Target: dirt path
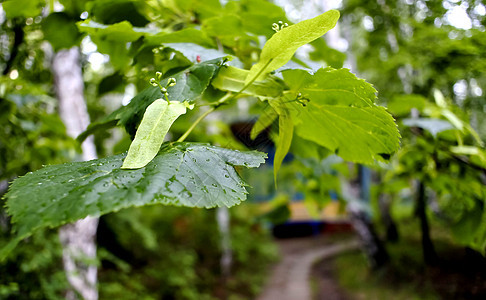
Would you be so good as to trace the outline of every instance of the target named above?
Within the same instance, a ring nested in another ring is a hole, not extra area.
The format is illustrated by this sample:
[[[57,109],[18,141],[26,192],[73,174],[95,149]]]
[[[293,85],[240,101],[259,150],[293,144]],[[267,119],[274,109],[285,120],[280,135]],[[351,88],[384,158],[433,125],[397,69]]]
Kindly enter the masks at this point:
[[[272,274],[265,287],[262,293],[256,300],[310,300],[312,295],[309,282],[311,270],[313,263],[321,259],[332,256],[343,251],[352,249],[358,247],[358,242],[354,240],[343,242],[335,242],[331,243],[327,237],[321,236],[316,237],[292,239],[278,241],[281,254],[281,261],[272,269]]]

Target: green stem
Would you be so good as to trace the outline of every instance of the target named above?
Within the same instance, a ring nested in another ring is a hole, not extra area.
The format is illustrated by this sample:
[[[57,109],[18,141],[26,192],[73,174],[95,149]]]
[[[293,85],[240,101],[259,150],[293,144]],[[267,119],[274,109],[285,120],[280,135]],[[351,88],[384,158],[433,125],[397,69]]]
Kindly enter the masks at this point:
[[[183,142],[196,126],[208,115],[213,112],[216,108],[217,107],[212,107],[199,117],[177,141],[178,142]]]
[[[177,141],[178,142],[183,142],[196,126],[207,116],[228,100],[233,98],[231,91],[217,101],[204,113],[200,116],[198,118],[186,131]]]
[[[256,81],[256,80],[265,70],[272,61],[273,59],[274,58],[270,59],[260,71],[246,84],[243,87],[243,88],[234,95],[233,98],[239,95],[240,94],[252,84]]]
[[[263,72],[268,66],[272,60],[271,58],[268,63],[246,84],[245,84],[241,90],[234,94],[229,92],[224,96],[217,101],[204,113],[200,116],[196,120],[176,142],[183,142],[196,126],[207,116],[218,108],[223,104],[237,97],[255,81]]]

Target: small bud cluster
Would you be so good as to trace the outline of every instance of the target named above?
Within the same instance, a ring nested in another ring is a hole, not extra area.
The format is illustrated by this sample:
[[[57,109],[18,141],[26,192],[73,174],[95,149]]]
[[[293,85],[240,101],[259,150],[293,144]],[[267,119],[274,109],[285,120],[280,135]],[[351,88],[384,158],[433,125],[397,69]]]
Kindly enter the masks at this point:
[[[158,48],[153,48],[152,51],[154,54],[158,54],[165,48],[163,47],[156,47]]]
[[[302,105],[304,107],[308,106],[307,105],[310,101],[309,99],[305,97],[300,93],[298,93],[297,96],[296,101]]]
[[[272,26],[272,30],[275,30],[273,31],[278,32],[284,28],[289,26],[289,24],[288,23],[284,23],[281,21],[277,22],[279,23],[273,23]]]
[[[176,79],[171,77],[171,78],[168,79],[167,82],[166,86],[162,86],[160,83],[161,79],[162,81],[163,74],[160,72],[156,72],[156,74],[155,78],[151,78],[150,81],[149,81],[152,86],[157,87],[157,85],[160,89],[166,100],[169,101],[168,98],[169,93],[168,93],[167,89],[168,87],[172,87],[176,85]]]

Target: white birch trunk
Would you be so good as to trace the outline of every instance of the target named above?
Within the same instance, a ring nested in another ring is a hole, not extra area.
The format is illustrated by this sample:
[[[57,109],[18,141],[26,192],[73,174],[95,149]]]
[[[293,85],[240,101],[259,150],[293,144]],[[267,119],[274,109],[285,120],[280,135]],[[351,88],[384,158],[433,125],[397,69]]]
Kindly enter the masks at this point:
[[[85,300],[98,300],[97,281],[97,269],[94,263],[96,259],[96,247],[95,240],[98,223],[98,218],[87,217],[74,223],[61,227],[59,234],[63,249],[63,263],[67,278],[73,290],[68,291],[66,299],[77,299],[77,293]],[[80,56],[79,48],[75,47],[68,50],[61,50],[55,54],[52,65],[56,91],[59,102],[59,108],[60,116],[64,123],[68,134],[74,138],[87,128],[89,121],[89,117],[84,97],[84,86],[81,67],[79,60]],[[91,160],[97,158],[96,150],[92,136],[82,144],[82,160]]]
[[[229,209],[226,207],[219,207],[216,214],[217,218],[218,230],[219,228],[221,238],[220,238],[222,250],[222,255],[220,261],[220,265],[222,274],[225,280],[231,275],[232,259],[233,261],[232,254],[231,242],[230,229],[230,218]]]

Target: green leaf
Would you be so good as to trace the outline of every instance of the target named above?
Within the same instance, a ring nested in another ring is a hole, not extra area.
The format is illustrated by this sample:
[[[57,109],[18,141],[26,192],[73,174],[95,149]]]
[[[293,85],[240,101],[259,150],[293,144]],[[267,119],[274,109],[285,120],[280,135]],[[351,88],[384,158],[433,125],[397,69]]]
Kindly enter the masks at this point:
[[[484,232],[485,227],[484,223],[485,215],[482,208],[475,205],[473,209],[463,213],[462,217],[454,223],[449,225],[452,232],[456,240],[460,243],[465,245],[474,246],[476,241]],[[485,249],[483,248],[479,248],[478,251],[484,254]],[[480,242],[484,243],[484,239]]]
[[[271,24],[279,21],[288,22],[284,10],[279,6],[267,0],[241,0],[239,1],[228,1],[224,8],[227,15],[229,12],[238,16],[241,19],[243,31],[252,33],[256,36],[262,35],[270,38],[274,32],[271,28]]]
[[[148,106],[138,129],[136,133],[135,138],[131,144],[122,167],[124,169],[135,169],[143,167],[149,163],[158,153],[166,135],[175,120],[181,115],[186,113],[187,109],[186,104],[176,101],[168,102],[162,99],[158,99]]]
[[[114,73],[114,74],[104,77],[98,85],[97,91],[98,95],[98,96],[111,92],[115,91],[120,93],[124,91],[125,85],[124,86],[125,80],[124,82],[125,78],[124,75],[120,73]]]
[[[77,138],[81,141],[94,132],[101,129],[107,129],[119,125],[124,126],[127,132],[133,137],[147,107],[154,101],[163,97],[162,93],[158,87],[150,86],[135,96],[128,105],[124,106],[113,112],[99,121],[89,125],[86,131]],[[169,94],[167,98],[171,101],[189,102],[194,101],[205,91],[212,78],[225,60],[225,58],[220,58],[194,65],[176,74],[171,76],[177,80],[177,85],[166,88]],[[162,87],[167,84],[168,77],[161,81]]]
[[[227,91],[238,92],[242,90],[245,86],[245,81],[250,71],[230,66],[224,66],[219,71],[212,82],[212,85],[216,88]],[[274,76],[269,76],[261,81],[255,81],[248,86],[243,92],[245,94],[267,97],[277,97],[282,94],[284,86],[283,82],[278,78]]]
[[[312,19],[306,20],[282,29],[271,37],[264,46],[261,53],[259,62],[252,67],[246,81],[248,82],[261,73],[257,80],[261,80],[265,74],[270,72],[279,68],[289,61],[298,48],[320,37],[335,26],[340,15],[337,10],[331,10]]]
[[[134,26],[143,27],[150,22],[144,13],[147,4],[146,1],[120,0],[100,0],[92,2],[92,8],[90,13],[98,22],[106,24],[114,24],[123,21],[127,21],[134,25]]]
[[[283,8],[274,3],[264,0],[247,0],[243,1],[237,1],[241,3],[241,8],[239,13],[241,17],[243,26],[248,31],[254,33],[257,35],[263,35],[270,37],[274,33],[271,28],[271,24],[281,21],[286,22],[287,20],[286,15]]]
[[[81,35],[76,25],[74,20],[70,16],[65,13],[61,12],[52,13],[46,18],[42,22],[42,30],[44,34],[45,39],[49,41],[55,50],[57,51],[64,48],[70,48],[75,45],[78,45],[82,36]]]
[[[247,199],[245,185],[233,166],[257,167],[264,162],[266,155],[257,151],[241,152],[198,143],[165,143],[157,156],[145,167],[133,170],[120,169],[125,154],[84,162],[78,162],[49,166],[19,178],[13,182],[6,196],[6,206],[14,224],[17,238],[0,251],[0,259],[22,239],[32,234],[35,230],[46,227],[56,227],[89,216],[98,216],[130,207],[158,204],[208,208],[220,206],[233,206]]]
[[[110,63],[117,69],[124,69],[131,63],[132,58],[127,47],[127,42],[133,42],[143,36],[155,33],[145,28],[135,28],[128,21],[124,21],[110,25],[106,25],[95,22],[91,20],[85,20],[85,21],[77,23],[79,31],[89,34],[90,37],[97,46],[97,50],[102,53],[110,55]]]
[[[313,51],[309,53],[309,58],[313,61],[322,61],[326,62],[328,66],[335,68],[342,68],[344,63],[346,59],[346,54],[328,46],[326,42],[323,38],[319,38],[311,43],[314,49]]]
[[[290,148],[292,141],[294,126],[291,116],[291,114],[289,110],[283,102],[279,99],[278,101],[270,101],[270,103],[277,113],[279,118],[279,133],[278,140],[276,144],[276,150],[274,158],[274,176],[275,186],[277,183],[277,175],[282,163]]]
[[[230,38],[234,40],[237,37],[239,37],[245,34],[243,29],[242,22],[239,16],[235,14],[225,14],[225,15],[213,17],[205,20],[202,25],[202,31],[211,36],[213,36],[224,39],[225,38]]]
[[[303,138],[314,142],[331,150],[346,160],[362,163],[372,163],[374,159],[379,159],[388,157],[398,149],[400,135],[392,117],[383,107],[377,106],[373,103],[376,97],[374,88],[363,80],[357,78],[346,69],[338,69],[327,68],[319,70],[314,76],[304,75],[305,71],[299,70],[289,70],[282,73],[285,81],[290,87],[292,92],[285,96],[296,127],[296,134]],[[298,101],[298,97],[309,100],[306,107]],[[302,80],[292,84],[292,81],[298,77]]]
[[[144,42],[145,45],[158,46],[162,44],[169,43],[191,43],[206,47],[214,47],[215,45],[214,41],[206,35],[204,31],[199,30],[192,28],[184,28],[184,29],[177,31],[169,33],[162,32],[156,34],[152,36],[147,36]]]
[[[277,119],[278,115],[276,111],[270,106],[268,106],[268,107],[264,109],[257,121],[253,126],[251,130],[250,136],[253,141],[263,130],[264,130],[271,125]]]
[[[6,15],[8,19],[19,17],[34,17],[40,14],[42,10],[42,6],[44,1],[34,0],[9,0],[11,1],[6,1],[2,3],[3,10],[5,10]]]
[[[77,22],[79,30],[88,34],[97,41],[118,42],[122,42],[124,43],[134,41],[144,35],[152,32],[148,31],[143,28],[136,28],[131,25],[128,21],[123,21],[115,24],[109,25],[102,24],[95,22],[91,20],[86,20],[78,23]]]
[[[361,107],[372,107],[376,98],[376,91],[373,86],[361,79],[359,79],[347,69],[340,69],[326,68],[318,70],[312,77],[302,75],[302,71],[294,72],[299,76],[303,77],[300,85],[305,87],[298,89],[303,94],[304,98],[308,98],[312,101],[318,101],[322,104]],[[294,73],[292,70],[287,73]],[[293,85],[295,91],[296,84]]]
[[[425,104],[428,100],[426,98],[420,95],[412,94],[407,95],[398,95],[393,97],[389,103],[387,103],[388,110],[395,116],[405,116],[410,115],[411,110],[414,108],[421,112],[424,108]]]

